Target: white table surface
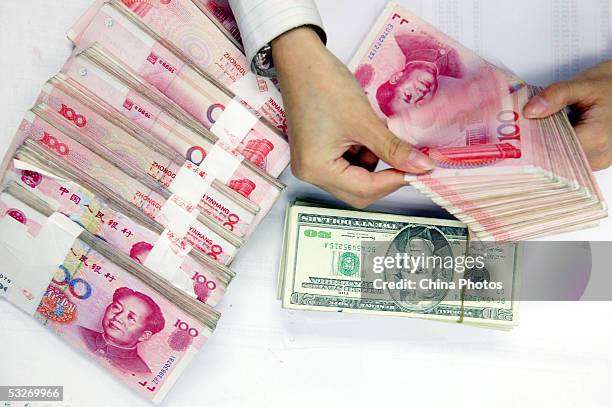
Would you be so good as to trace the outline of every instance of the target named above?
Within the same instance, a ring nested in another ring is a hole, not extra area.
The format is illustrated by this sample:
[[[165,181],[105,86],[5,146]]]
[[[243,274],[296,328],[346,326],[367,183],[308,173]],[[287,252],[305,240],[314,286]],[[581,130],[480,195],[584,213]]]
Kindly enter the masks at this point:
[[[378,318],[341,314],[300,313],[281,310],[274,297],[284,205],[294,197],[328,198],[324,194],[286,174],[282,178],[290,187],[232,266],[238,275],[219,309],[223,314],[218,329],[166,399],[164,406],[308,406],[404,404],[470,406],[515,406],[519,405],[592,406],[612,405],[610,382],[612,375],[612,303],[522,303],[520,326],[508,333],[398,318]],[[541,84],[568,77],[587,66],[612,56],[611,0],[519,0],[403,0],[399,1],[489,58],[501,61],[530,82]],[[89,0],[0,0],[0,155],[46,79],[56,73],[71,50],[63,33],[88,6]],[[52,406],[145,406],[149,405],[88,359],[68,348],[61,340],[10,305],[0,301],[0,385],[65,385],[65,401]],[[384,6],[384,0],[318,0],[330,39],[329,47],[346,62]],[[378,204],[376,208],[402,213],[448,216],[409,187]],[[606,220],[600,228],[554,238],[566,240],[612,240],[612,221]],[[597,175],[605,196],[612,203],[612,170]]]

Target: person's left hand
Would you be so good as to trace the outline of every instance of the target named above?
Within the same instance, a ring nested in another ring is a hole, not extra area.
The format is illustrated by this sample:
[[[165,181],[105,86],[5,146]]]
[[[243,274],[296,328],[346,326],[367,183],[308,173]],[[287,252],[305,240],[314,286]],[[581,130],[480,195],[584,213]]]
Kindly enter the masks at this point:
[[[536,96],[525,106],[524,113],[527,118],[535,119],[548,117],[571,105],[577,107],[580,117],[575,129],[585,151],[594,170],[601,170],[609,168],[612,164],[612,59],[583,72],[572,80],[555,83]]]
[[[364,208],[408,184],[405,179],[406,174],[424,174],[435,168],[432,160],[418,149],[395,136],[373,110],[363,90],[351,72],[325,46],[312,28],[300,27],[283,34],[273,41],[272,48],[287,114],[293,174],[300,179],[317,186],[356,208]],[[380,160],[388,164],[393,168],[374,172]]]

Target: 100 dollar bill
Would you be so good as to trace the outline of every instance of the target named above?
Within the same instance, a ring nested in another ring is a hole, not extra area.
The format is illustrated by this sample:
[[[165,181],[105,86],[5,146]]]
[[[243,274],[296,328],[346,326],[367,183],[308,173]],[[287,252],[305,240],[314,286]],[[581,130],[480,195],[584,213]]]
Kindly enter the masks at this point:
[[[284,308],[294,309],[404,316],[493,327],[506,329],[517,323],[517,304],[514,300],[517,290],[516,245],[485,245],[481,243],[470,243],[466,225],[456,221],[432,219],[324,208],[299,202],[288,206],[278,294]],[[377,271],[373,265],[383,265],[377,259],[398,259],[410,259],[415,266],[413,270],[382,267]],[[482,268],[476,265],[478,259],[482,262]],[[440,262],[428,262],[438,258]]]

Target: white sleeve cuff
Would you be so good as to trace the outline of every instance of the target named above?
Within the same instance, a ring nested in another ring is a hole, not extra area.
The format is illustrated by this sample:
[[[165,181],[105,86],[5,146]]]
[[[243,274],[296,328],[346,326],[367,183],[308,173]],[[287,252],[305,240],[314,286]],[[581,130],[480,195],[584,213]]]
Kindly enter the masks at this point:
[[[313,0],[229,0],[239,27],[248,62],[252,62],[259,51],[280,35],[297,27],[308,25],[313,26],[321,37],[323,42],[326,42],[326,37],[319,12]]]

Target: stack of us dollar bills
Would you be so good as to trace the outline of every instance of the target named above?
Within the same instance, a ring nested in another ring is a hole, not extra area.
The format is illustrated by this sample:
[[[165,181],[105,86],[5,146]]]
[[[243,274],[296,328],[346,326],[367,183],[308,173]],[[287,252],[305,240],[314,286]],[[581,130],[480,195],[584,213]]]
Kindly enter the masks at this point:
[[[328,208],[315,203],[297,201],[289,204],[286,215],[278,288],[278,297],[285,309],[346,312],[365,314],[402,316],[508,330],[517,324],[519,270],[517,266],[518,246],[513,244],[470,242],[467,226],[458,221],[423,218]]]

